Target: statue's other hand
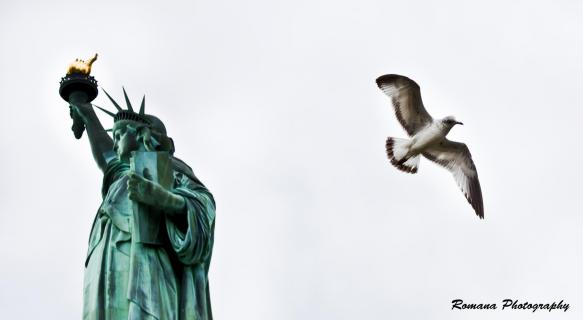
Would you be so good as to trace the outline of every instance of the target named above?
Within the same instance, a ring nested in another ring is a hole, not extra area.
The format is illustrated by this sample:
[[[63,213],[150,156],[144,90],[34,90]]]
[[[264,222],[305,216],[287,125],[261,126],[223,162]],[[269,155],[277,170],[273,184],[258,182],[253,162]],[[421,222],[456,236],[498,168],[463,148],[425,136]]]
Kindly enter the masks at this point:
[[[160,185],[141,176],[133,172],[129,174],[129,178],[127,183],[128,189],[128,194],[130,199],[136,201],[149,205],[154,206],[156,202],[156,198],[161,196],[159,195],[167,190],[159,190],[163,189]]]
[[[179,212],[185,205],[185,201],[182,197],[167,190],[159,184],[153,181],[147,179],[133,172],[129,174],[128,184],[127,182],[129,198],[131,199],[167,212]]]

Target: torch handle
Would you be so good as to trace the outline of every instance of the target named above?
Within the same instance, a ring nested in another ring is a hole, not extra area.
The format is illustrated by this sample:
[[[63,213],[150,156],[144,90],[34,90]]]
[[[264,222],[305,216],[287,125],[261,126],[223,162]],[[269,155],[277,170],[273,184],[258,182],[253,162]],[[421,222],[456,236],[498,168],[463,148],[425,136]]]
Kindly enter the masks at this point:
[[[76,139],[81,139],[82,135],[85,130],[85,125],[82,119],[78,113],[74,111],[70,105],[70,115],[73,120],[73,124],[71,128],[73,132]],[[86,103],[88,99],[87,93],[80,91],[75,91],[70,94],[69,99],[70,104],[79,104]]]

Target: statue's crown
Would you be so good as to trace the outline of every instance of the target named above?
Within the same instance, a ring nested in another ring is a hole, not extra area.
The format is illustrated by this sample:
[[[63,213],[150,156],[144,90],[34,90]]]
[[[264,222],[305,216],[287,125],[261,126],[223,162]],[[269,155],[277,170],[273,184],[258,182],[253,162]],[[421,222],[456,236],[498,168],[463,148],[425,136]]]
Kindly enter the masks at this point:
[[[138,114],[134,111],[126,92],[124,87],[123,89],[124,96],[126,101],[127,109],[121,108],[117,102],[102,88],[102,89],[113,104],[116,108],[118,112],[115,114],[109,111],[98,106],[95,106],[114,118],[114,123],[120,121],[125,120],[139,122],[143,123],[147,125],[152,125],[152,123],[145,113],[145,96],[143,97],[140,108]]]
[[[127,110],[122,110],[117,113],[114,117],[114,122],[117,122],[123,120],[127,120],[132,121],[141,122],[148,125],[151,125],[151,122],[142,115],[142,114]]]
[[[127,105],[127,109],[122,109],[116,101],[102,88],[102,89],[113,104],[118,112],[115,114],[105,109],[95,105],[94,106],[98,108],[112,117],[113,117],[115,123],[119,121],[133,121],[144,124],[150,128],[152,134],[149,139],[150,143],[154,150],[162,150],[170,152],[170,154],[174,154],[174,145],[172,139],[168,137],[165,125],[160,119],[153,115],[145,114],[145,96],[143,97],[140,108],[138,113],[135,112],[130,102],[124,87],[123,88],[124,97]],[[111,131],[114,129],[109,129],[105,131]]]

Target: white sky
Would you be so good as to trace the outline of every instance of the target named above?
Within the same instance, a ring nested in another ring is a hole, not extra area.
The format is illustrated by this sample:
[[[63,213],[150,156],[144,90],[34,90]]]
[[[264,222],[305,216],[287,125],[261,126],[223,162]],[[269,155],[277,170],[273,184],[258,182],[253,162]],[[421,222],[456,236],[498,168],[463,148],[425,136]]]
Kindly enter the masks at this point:
[[[451,300],[458,298],[475,303],[499,303],[506,298],[542,303],[564,300],[572,305],[568,313],[536,311],[536,319],[581,319],[583,304],[582,214],[580,206],[583,155],[581,148],[583,45],[583,4],[573,1],[438,1],[234,1],[176,2],[82,1],[0,2],[0,106],[3,116],[0,135],[2,177],[0,188],[0,311],[5,319],[75,319],[81,317],[83,265],[91,224],[100,202],[101,175],[93,161],[85,135],[80,142],[73,138],[67,105],[58,94],[58,83],[70,61],[100,53],[92,73],[106,90],[121,101],[123,84],[136,105],[146,93],[146,110],[163,119],[176,143],[177,155],[189,164],[215,195],[218,205],[214,252],[210,274],[212,303],[215,319],[534,319],[528,311],[451,312]],[[390,107],[388,99],[375,85],[375,78],[386,73],[401,73],[419,82],[426,107],[435,118],[453,114],[466,125],[454,128],[449,138],[467,143],[477,166],[484,196],[486,220],[478,220],[448,172],[423,159],[417,175],[406,175],[388,164],[383,146],[387,136],[405,137]],[[101,92],[94,104],[113,109]],[[102,116],[107,127],[111,120]]]

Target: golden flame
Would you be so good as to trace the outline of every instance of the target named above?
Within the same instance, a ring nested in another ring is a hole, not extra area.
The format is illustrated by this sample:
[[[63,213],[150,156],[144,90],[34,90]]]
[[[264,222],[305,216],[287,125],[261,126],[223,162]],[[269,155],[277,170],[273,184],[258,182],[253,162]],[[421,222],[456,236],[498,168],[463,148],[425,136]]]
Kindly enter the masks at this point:
[[[73,74],[74,73],[78,74],[89,75],[91,71],[91,67],[94,61],[95,62],[96,60],[98,55],[97,53],[86,62],[84,61],[85,60],[77,59],[68,66],[67,75]]]

